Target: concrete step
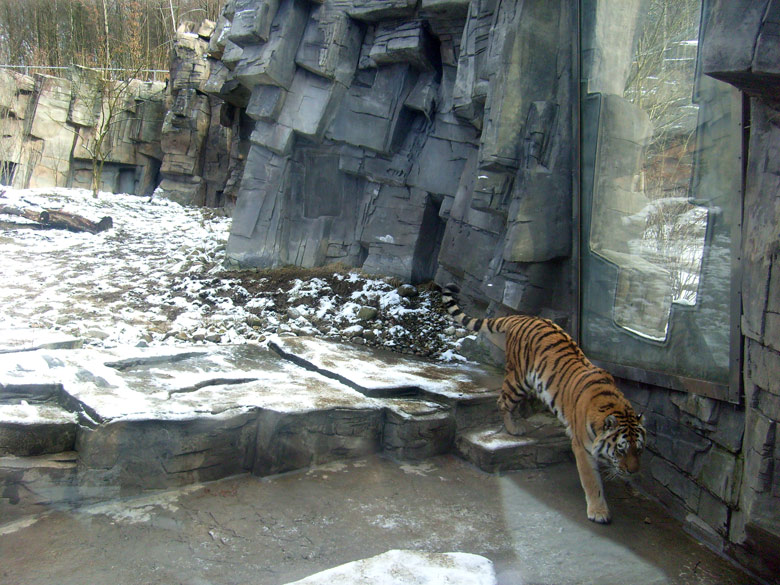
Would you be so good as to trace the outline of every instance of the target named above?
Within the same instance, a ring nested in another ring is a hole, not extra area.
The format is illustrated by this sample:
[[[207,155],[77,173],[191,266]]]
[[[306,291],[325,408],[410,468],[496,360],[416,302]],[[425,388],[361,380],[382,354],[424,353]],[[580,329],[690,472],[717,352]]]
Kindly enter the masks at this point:
[[[511,435],[496,427],[485,428],[460,434],[456,437],[455,446],[458,454],[486,472],[496,472],[538,468],[568,460],[572,457],[570,440],[566,435],[562,426],[553,416],[546,413],[538,413],[525,420],[530,428],[528,433],[522,436]]]
[[[61,405],[61,386],[41,380],[37,383],[0,383],[0,455],[31,456],[69,451],[74,448],[77,431],[77,415]]]

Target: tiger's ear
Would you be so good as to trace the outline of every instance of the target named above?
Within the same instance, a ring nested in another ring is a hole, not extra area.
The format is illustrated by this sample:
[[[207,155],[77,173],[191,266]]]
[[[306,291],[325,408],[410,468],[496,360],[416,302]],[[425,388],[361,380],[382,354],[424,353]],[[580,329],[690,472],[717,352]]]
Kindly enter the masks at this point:
[[[613,415],[608,415],[604,420],[602,430],[607,431],[616,427],[617,421],[616,417]]]

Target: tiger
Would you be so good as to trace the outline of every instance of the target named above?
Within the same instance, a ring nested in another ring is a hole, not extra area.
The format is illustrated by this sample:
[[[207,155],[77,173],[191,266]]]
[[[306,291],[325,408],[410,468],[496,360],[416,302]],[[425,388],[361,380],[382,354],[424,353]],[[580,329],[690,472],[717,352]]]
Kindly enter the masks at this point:
[[[456,285],[447,283],[442,292],[442,303],[450,318],[468,330],[487,334],[499,346],[505,346],[506,368],[498,403],[507,433],[521,435],[526,429],[513,417],[530,396],[536,395],[563,424],[569,438],[586,501],[588,520],[605,525],[611,522],[611,515],[605,498],[599,464],[605,464],[611,477],[627,478],[638,473],[646,436],[641,415],[637,415],[630,403],[618,388],[612,375],[591,363],[571,336],[551,320],[533,316],[519,315],[482,319],[469,317],[458,306],[457,296],[460,291]]]

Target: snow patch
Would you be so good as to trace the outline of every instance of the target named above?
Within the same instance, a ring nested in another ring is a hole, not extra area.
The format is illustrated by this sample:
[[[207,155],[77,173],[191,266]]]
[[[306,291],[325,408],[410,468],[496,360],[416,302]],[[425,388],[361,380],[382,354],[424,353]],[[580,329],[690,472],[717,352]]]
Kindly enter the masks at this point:
[[[373,585],[438,585],[447,584],[470,585],[497,585],[496,577],[492,562],[484,557],[475,554],[454,552],[446,553],[431,553],[414,551],[392,550],[378,556],[345,564],[316,574],[287,585],[361,585],[369,583]]]

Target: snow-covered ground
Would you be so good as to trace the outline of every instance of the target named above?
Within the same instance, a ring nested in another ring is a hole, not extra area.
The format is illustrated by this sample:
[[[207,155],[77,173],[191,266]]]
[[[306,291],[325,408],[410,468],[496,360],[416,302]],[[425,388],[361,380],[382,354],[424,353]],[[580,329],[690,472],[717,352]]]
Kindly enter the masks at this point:
[[[230,220],[209,209],[184,207],[164,199],[102,193],[95,199],[89,191],[74,189],[42,189],[20,190],[0,187],[0,205],[36,210],[54,209],[77,214],[94,221],[109,215],[113,220],[113,228],[95,235],[43,228],[18,216],[0,215],[0,273],[4,281],[0,291],[0,329],[34,328],[67,334],[83,339],[84,345],[98,347],[261,342],[271,335],[312,335],[370,345],[442,359],[459,359],[458,350],[466,332],[455,328],[440,309],[438,293],[422,290],[403,291],[395,283],[347,271],[286,269],[271,271],[227,272],[223,267]]]
[[[383,554],[367,559],[351,562],[311,576],[288,585],[360,585],[364,584],[383,585],[438,585],[442,584],[473,585],[495,585],[496,581],[495,572],[491,561],[482,556],[465,553],[430,553],[401,550],[391,550]]]

